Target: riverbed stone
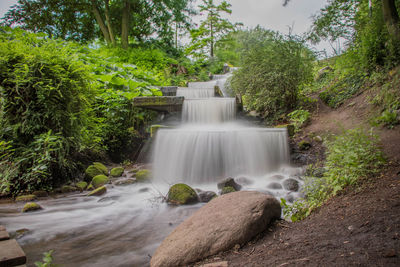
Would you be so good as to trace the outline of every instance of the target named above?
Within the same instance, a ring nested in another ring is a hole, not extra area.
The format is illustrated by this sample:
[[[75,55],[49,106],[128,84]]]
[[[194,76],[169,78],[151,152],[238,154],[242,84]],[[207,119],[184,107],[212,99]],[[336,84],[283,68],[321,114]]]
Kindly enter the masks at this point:
[[[77,188],[73,186],[69,185],[65,185],[61,187],[61,192],[64,193],[68,193],[77,191]]]
[[[298,148],[301,150],[306,150],[310,149],[312,145],[310,144],[312,143],[307,140],[303,140],[298,143]]]
[[[39,190],[37,191],[33,191],[35,192],[31,193],[37,197],[48,197],[48,192],[47,192],[43,190]]]
[[[239,178],[235,178],[235,183],[236,181],[239,185],[244,186],[253,184],[253,181],[248,178],[244,177],[237,177]]]
[[[81,181],[75,184],[75,185],[81,192],[87,188],[88,183],[84,181]]]
[[[35,195],[31,194],[32,195],[25,195],[17,196],[15,200],[17,202],[27,202],[35,200],[37,197]]]
[[[102,186],[100,187],[96,189],[95,189],[89,193],[88,194],[87,196],[100,196],[106,193],[107,190],[105,186]]]
[[[281,208],[280,204],[273,196],[254,191],[241,191],[228,194],[215,198],[201,208],[177,227],[161,244],[157,249],[152,258],[150,264],[151,267],[160,267],[185,266],[204,258],[232,248],[237,244],[241,245],[244,244],[258,234],[264,231],[272,220],[280,217],[281,213]]]
[[[111,169],[110,174],[113,177],[121,177],[124,172],[124,168],[122,167],[118,167]]]
[[[200,202],[206,202],[206,203],[210,201],[218,195],[215,192],[211,191],[202,191],[198,193],[198,195]]]
[[[22,210],[22,212],[29,212],[39,210],[43,209],[42,208],[40,205],[34,202],[29,202],[25,204]]]
[[[119,179],[114,182],[113,183],[117,186],[121,186],[128,185],[132,184],[136,182],[136,180],[132,178],[122,178],[120,179]]]
[[[270,183],[267,187],[267,188],[272,189],[273,189],[277,190],[282,189],[282,185],[281,184],[276,182],[274,182]]]
[[[148,181],[151,177],[151,171],[146,169],[143,169],[136,172],[136,180],[139,182],[144,182]]]
[[[95,187],[93,188],[98,188],[108,183],[109,182],[109,178],[107,176],[103,175],[98,175],[96,176],[92,179],[91,184]]]
[[[233,187],[231,186],[226,186],[224,187],[223,187],[220,193],[222,195],[238,191]]]
[[[219,182],[218,183],[217,185],[218,189],[223,189],[225,187],[232,187],[236,190],[234,191],[239,191],[241,189],[241,185],[237,184],[234,179],[234,178],[229,177]]]
[[[180,184],[176,184],[171,187],[168,192],[167,201],[167,202],[172,204],[181,205],[190,204],[198,202],[198,197],[194,189],[187,185],[182,183]]]
[[[292,178],[290,178],[283,181],[283,186],[286,190],[294,192],[297,192],[299,189],[299,182],[296,180]]]

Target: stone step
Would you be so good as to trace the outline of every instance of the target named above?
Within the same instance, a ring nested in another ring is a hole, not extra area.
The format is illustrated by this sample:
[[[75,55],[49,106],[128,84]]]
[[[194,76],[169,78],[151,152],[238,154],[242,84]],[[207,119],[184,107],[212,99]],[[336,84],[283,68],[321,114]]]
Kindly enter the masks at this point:
[[[26,256],[24,252],[15,239],[9,239],[11,240],[6,240],[0,241],[0,267],[16,266],[20,265],[24,265],[26,262]]]
[[[0,241],[6,240],[10,239],[9,235],[7,231],[3,230],[0,229]]]

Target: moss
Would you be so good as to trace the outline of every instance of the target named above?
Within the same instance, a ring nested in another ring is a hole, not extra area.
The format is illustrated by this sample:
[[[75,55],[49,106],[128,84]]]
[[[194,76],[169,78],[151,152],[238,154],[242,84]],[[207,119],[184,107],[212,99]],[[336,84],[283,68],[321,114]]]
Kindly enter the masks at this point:
[[[232,192],[236,192],[235,188],[234,188],[231,186],[227,186],[223,188],[222,187],[221,194],[221,195],[230,193]]]
[[[108,183],[109,181],[108,177],[104,175],[98,175],[96,176],[92,179],[91,184],[95,187],[93,188],[97,188],[104,185]]]
[[[92,184],[88,184],[90,185],[86,188],[88,191],[91,191],[95,189],[93,185]]]
[[[198,197],[194,189],[189,186],[185,184],[174,184],[169,190],[168,194],[168,198],[167,200],[169,203],[181,205],[194,203],[198,202]]]
[[[105,186],[102,186],[98,188],[89,193],[87,196],[99,196],[105,194],[107,190]]]
[[[144,169],[140,170],[136,173],[136,180],[139,182],[144,182],[150,179],[151,178],[151,174],[150,170]]]
[[[85,174],[85,180],[89,181],[94,177],[98,175],[100,175],[105,174],[102,171],[95,166],[93,165],[91,165],[86,169]]]
[[[121,177],[124,171],[124,168],[122,167],[118,167],[111,169],[110,175],[113,177]]]
[[[160,128],[170,128],[170,127],[162,125],[152,125],[150,128],[150,136],[153,137],[154,137],[154,136]]]
[[[295,128],[294,125],[290,124],[285,124],[283,125],[278,125],[274,127],[277,128],[287,128],[288,133],[289,137],[290,137],[294,136],[295,132]]]
[[[22,210],[22,212],[28,212],[33,211],[40,210],[43,208],[40,205],[34,202],[29,202],[25,204]]]
[[[94,166],[103,172],[104,175],[108,175],[108,170],[106,166],[99,162],[94,162],[93,165]]]
[[[35,192],[31,193],[37,197],[47,197],[48,195],[48,193],[47,192],[42,190],[37,190],[39,191],[33,191]]]
[[[74,192],[78,189],[76,187],[68,185],[64,185],[63,187],[62,185],[61,192],[64,193]]]
[[[88,184],[88,183],[84,181],[81,181],[75,184],[75,186],[81,191],[85,190]]]
[[[302,150],[307,150],[311,148],[311,143],[308,141],[307,140],[302,140],[304,141],[300,141],[298,144],[299,149]]]
[[[33,194],[31,195],[25,195],[17,196],[15,200],[17,202],[26,202],[34,200],[37,198],[35,194],[34,196]]]

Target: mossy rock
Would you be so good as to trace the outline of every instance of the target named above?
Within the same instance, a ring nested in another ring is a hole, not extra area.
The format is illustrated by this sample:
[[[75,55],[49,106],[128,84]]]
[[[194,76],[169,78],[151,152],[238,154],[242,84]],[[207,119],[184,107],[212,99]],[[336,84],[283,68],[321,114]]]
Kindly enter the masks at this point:
[[[221,191],[221,195],[226,194],[233,192],[236,192],[235,188],[231,186],[225,186],[227,187],[223,187]]]
[[[154,137],[157,132],[160,128],[170,128],[170,127],[162,125],[151,125],[150,130],[150,136],[153,137]]]
[[[91,184],[95,187],[93,188],[98,188],[108,183],[109,183],[109,178],[107,176],[103,175],[98,175],[96,176],[92,179]]]
[[[88,184],[88,183],[84,181],[81,181],[75,184],[75,185],[81,192],[86,189],[86,188]]]
[[[28,212],[33,211],[40,210],[43,208],[40,205],[34,202],[29,202],[25,204],[22,210],[22,212]]]
[[[99,162],[94,162],[93,165],[94,166],[103,172],[104,175],[108,175],[108,171],[107,167],[103,164]]]
[[[139,182],[144,182],[150,179],[152,174],[151,175],[151,171],[146,169],[141,169],[143,170],[139,170],[136,174],[136,180]]]
[[[111,169],[110,175],[113,177],[121,177],[124,172],[124,168],[122,167],[118,167]]]
[[[73,186],[68,185],[64,185],[63,187],[62,185],[61,192],[64,193],[68,193],[77,191],[77,188]]]
[[[274,127],[277,128],[287,128],[288,133],[289,137],[290,137],[294,136],[295,132],[295,128],[294,125],[290,124],[285,124],[283,125],[278,125]]]
[[[102,186],[90,192],[87,196],[100,196],[106,193],[107,190],[105,186]]]
[[[305,140],[301,141],[298,144],[298,148],[301,150],[306,150],[310,149],[312,145],[311,144],[309,141]]]
[[[17,202],[27,202],[35,200],[37,198],[36,195],[30,194],[32,195],[25,195],[17,196],[15,200]]]
[[[96,166],[92,165],[91,165],[86,169],[85,174],[85,180],[87,181],[91,181],[91,179],[94,179],[92,178],[98,175],[104,175],[103,171],[99,169]]]
[[[95,189],[93,185],[91,184],[89,184],[87,188],[86,189],[86,190],[91,191]]]
[[[47,197],[48,195],[49,194],[45,191],[43,190],[39,190],[37,191],[33,191],[35,192],[31,193],[37,197]]]
[[[182,205],[196,203],[198,202],[198,197],[194,189],[189,186],[185,184],[175,184],[169,189],[167,201],[172,204]]]

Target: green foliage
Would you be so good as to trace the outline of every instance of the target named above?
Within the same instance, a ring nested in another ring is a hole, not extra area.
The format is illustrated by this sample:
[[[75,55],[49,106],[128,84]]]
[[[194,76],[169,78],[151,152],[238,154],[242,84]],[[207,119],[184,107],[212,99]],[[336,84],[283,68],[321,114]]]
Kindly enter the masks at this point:
[[[296,110],[288,114],[290,121],[295,127],[295,132],[299,131],[302,126],[309,121],[310,117],[310,113],[308,112],[310,111],[298,109],[300,110]]]
[[[304,45],[302,41],[293,36],[286,37],[276,33],[262,29],[259,27],[244,33],[242,38],[241,63],[242,68],[235,72],[231,81],[231,85],[234,91],[243,96],[244,105],[250,110],[255,110],[261,113],[265,118],[272,119],[276,119],[285,113],[295,108],[298,103],[299,89],[301,85],[310,81],[312,77],[312,63],[314,57],[310,50]]]
[[[290,218],[294,221],[304,218],[309,215],[312,210],[322,205],[326,200],[335,195],[340,191],[347,186],[356,184],[359,179],[369,177],[379,172],[384,162],[383,154],[378,145],[378,141],[376,136],[372,134],[366,134],[362,129],[352,129],[347,131],[340,135],[336,136],[333,140],[326,143],[327,149],[327,157],[325,165],[326,171],[322,178],[306,177],[303,189],[306,197],[297,201],[292,205],[288,205],[284,202],[285,209],[284,213],[286,217]]]
[[[57,265],[53,264],[53,257],[52,255],[54,251],[52,250],[49,251],[44,253],[43,254],[43,262],[35,262],[35,266],[40,267],[54,267]]]

